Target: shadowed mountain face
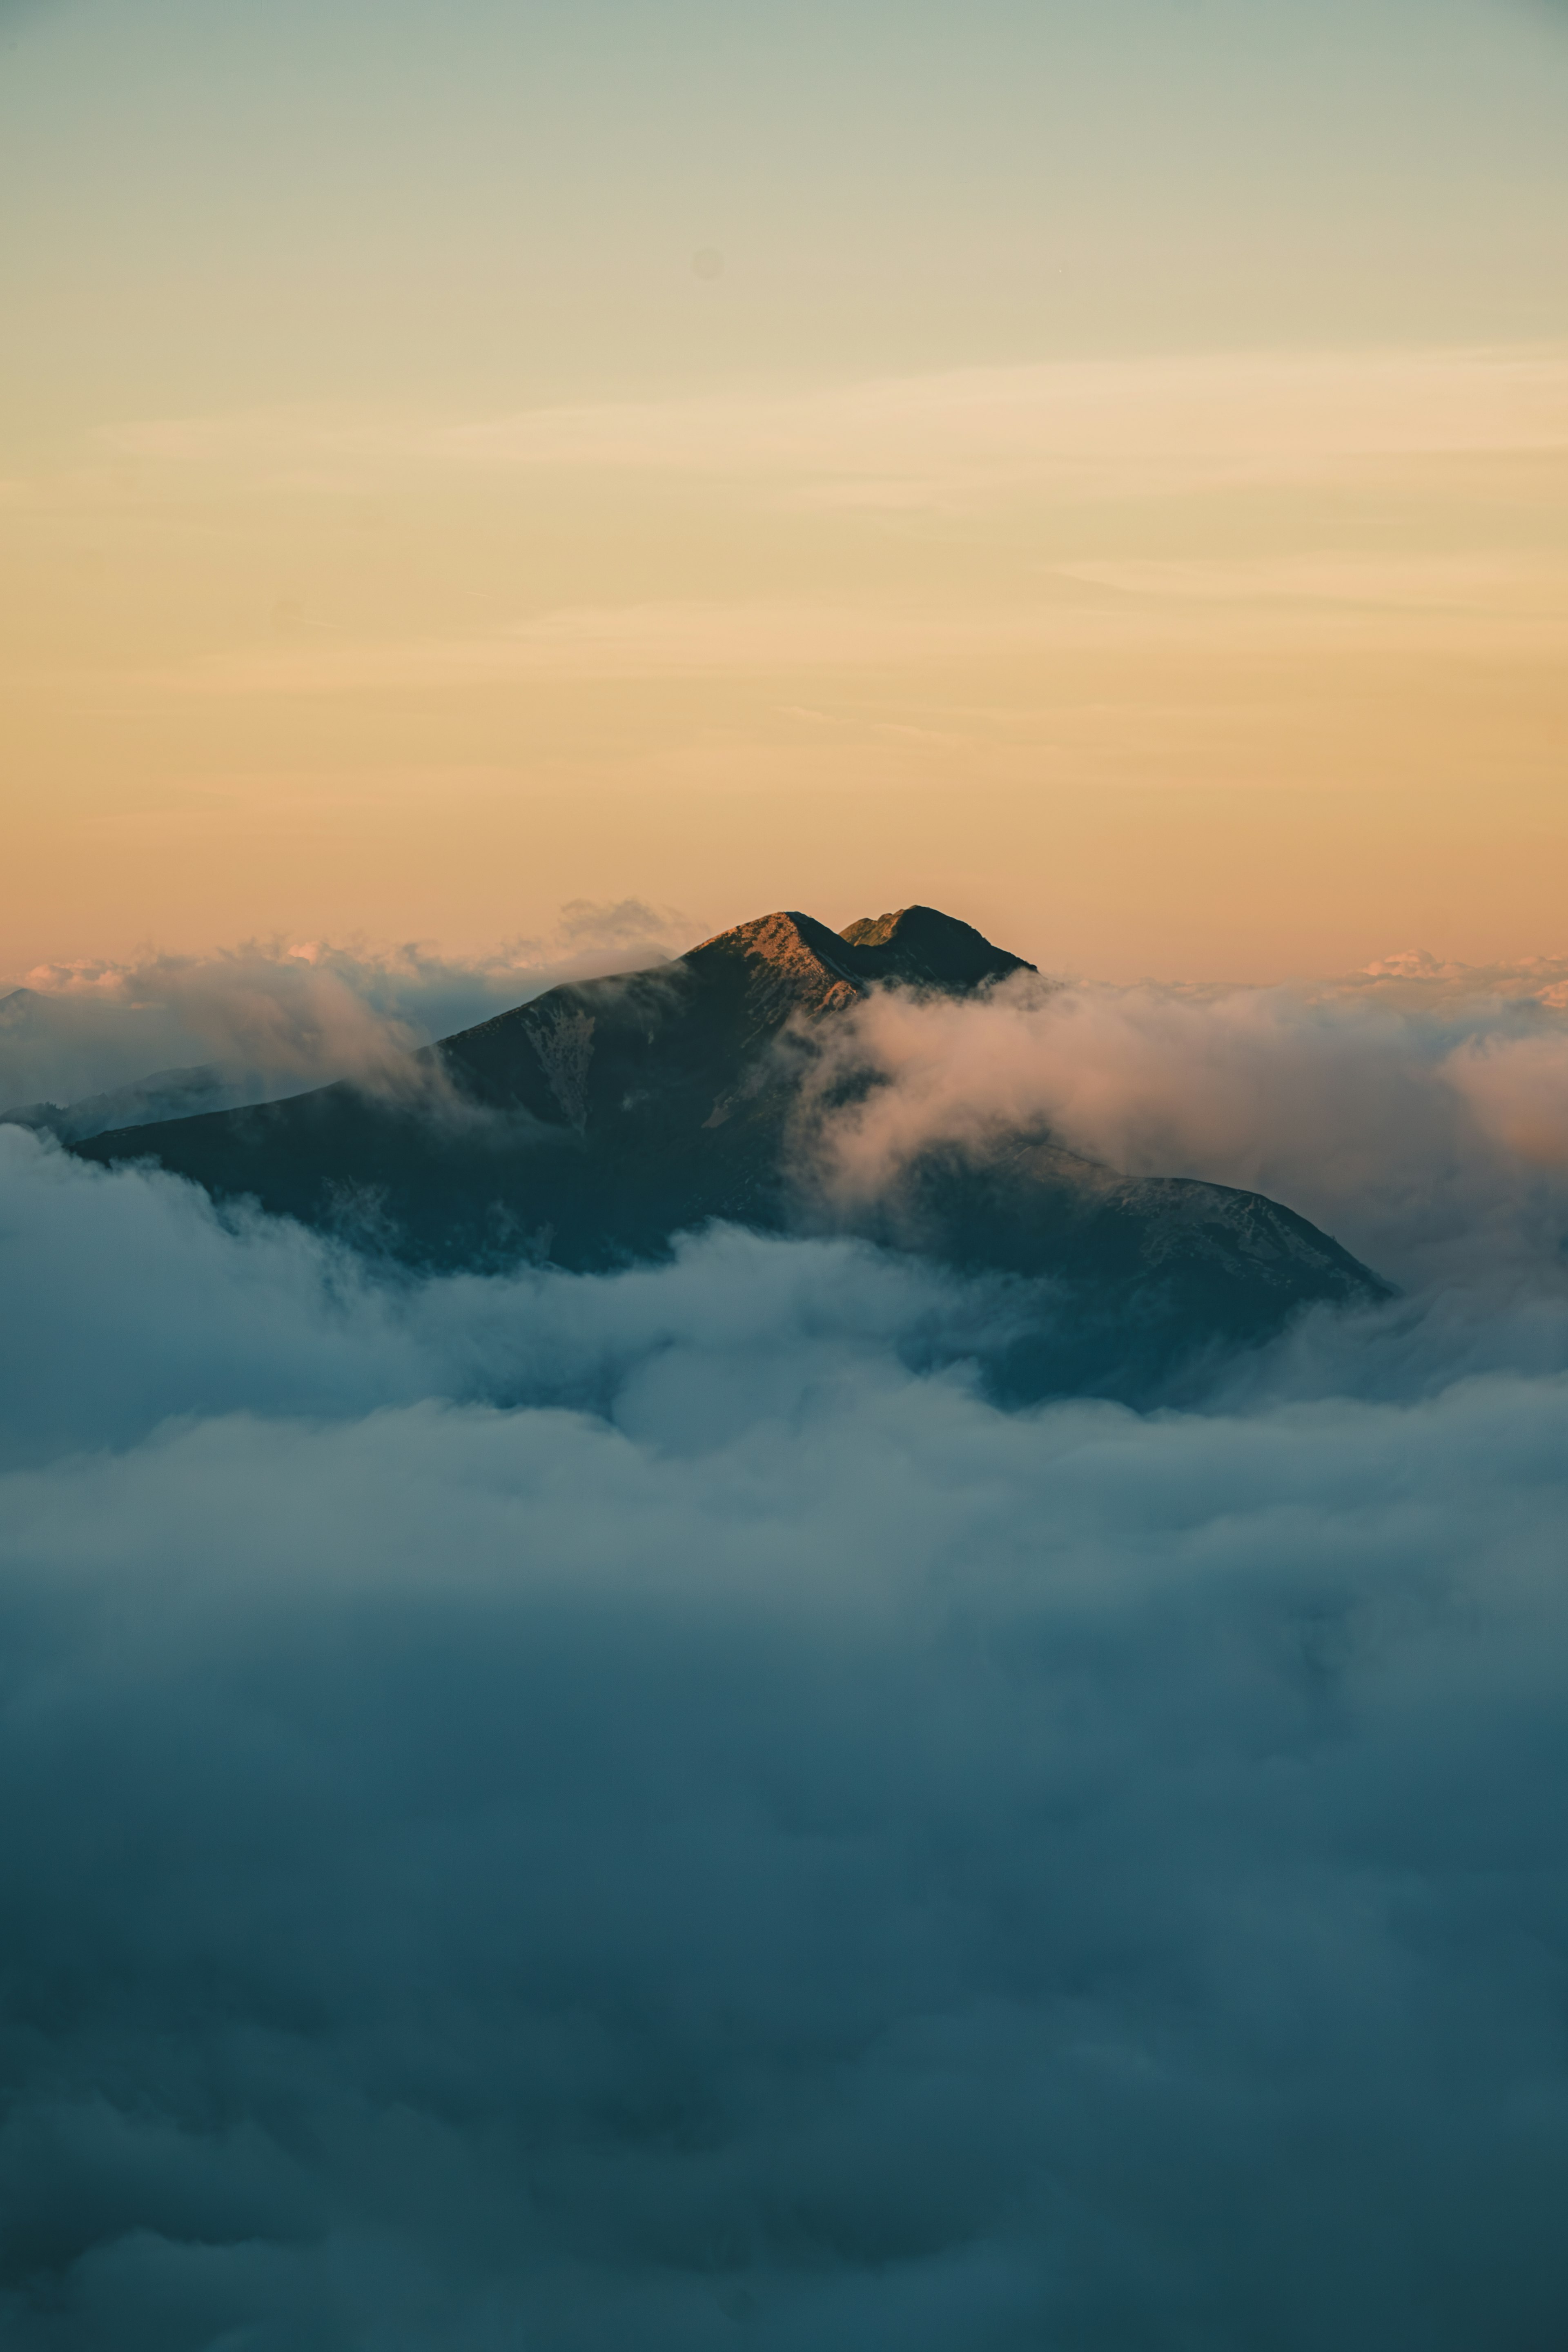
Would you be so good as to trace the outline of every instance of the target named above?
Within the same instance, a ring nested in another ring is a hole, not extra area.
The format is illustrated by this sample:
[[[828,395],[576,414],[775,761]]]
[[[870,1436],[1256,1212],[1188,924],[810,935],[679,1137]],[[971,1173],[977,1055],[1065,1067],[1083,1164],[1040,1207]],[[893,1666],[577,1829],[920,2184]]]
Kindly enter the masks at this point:
[[[347,1081],[284,1101],[108,1131],[74,1144],[80,1156],[103,1162],[152,1159],[226,1199],[247,1198],[420,1265],[494,1267],[526,1257],[586,1271],[665,1253],[675,1234],[719,1218],[769,1231],[843,1230],[973,1273],[1013,1278],[1018,1311],[993,1376],[1008,1393],[1036,1395],[1071,1386],[1142,1393],[1176,1361],[1218,1341],[1263,1338],[1305,1303],[1370,1301],[1384,1289],[1337,1244],[1290,1212],[1258,1196],[1186,1180],[1130,1181],[1036,1135],[1016,1134],[975,1154],[948,1148],[926,1152],[876,1202],[832,1209],[807,1179],[810,1123],[833,1112],[811,1080],[830,1027],[878,985],[967,996],[1032,968],[934,909],[913,908],[832,931],[800,913],[775,913],[723,934],[669,964],[627,976],[566,985],[416,1055],[403,1092],[369,1095]],[[838,1100],[879,1081],[869,1072],[839,1084]]]

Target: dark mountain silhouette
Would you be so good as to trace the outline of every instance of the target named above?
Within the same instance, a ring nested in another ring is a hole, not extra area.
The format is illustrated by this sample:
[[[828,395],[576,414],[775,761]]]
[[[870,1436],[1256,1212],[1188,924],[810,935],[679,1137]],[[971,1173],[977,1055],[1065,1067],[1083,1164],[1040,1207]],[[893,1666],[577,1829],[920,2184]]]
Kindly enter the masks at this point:
[[[1196,1349],[1275,1332],[1294,1310],[1312,1302],[1362,1303],[1387,1294],[1373,1276],[1307,1221],[1260,1196],[1185,1179],[1133,1181],[1029,1132],[974,1149],[926,1150],[878,1198],[847,1209],[812,1181],[814,1130],[879,1078],[840,1066],[825,1090],[821,1048],[845,1013],[879,985],[967,996],[1032,968],[953,919],[919,906],[832,931],[801,913],[775,913],[727,932],[668,964],[629,975],[568,984],[412,1056],[403,1087],[372,1094],[346,1080],[287,1100],[107,1131],[71,1146],[89,1160],[154,1160],[226,1200],[246,1198],[418,1265],[493,1267],[526,1257],[587,1271],[667,1253],[675,1235],[719,1218],[766,1231],[842,1230],[1014,1285],[1017,1316],[996,1376],[1012,1392],[1039,1394],[1065,1386],[1141,1390]]]

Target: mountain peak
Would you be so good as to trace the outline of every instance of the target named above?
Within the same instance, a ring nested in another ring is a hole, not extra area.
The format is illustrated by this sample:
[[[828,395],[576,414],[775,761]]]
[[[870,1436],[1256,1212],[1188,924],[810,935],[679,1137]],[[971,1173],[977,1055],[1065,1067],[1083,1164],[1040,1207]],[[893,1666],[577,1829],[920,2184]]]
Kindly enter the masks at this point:
[[[748,967],[752,988],[765,995],[787,996],[809,1013],[845,1009],[876,983],[900,982],[960,994],[1033,966],[992,944],[975,929],[933,908],[915,905],[877,917],[861,919],[837,933],[815,919],[797,910],[782,910],[742,924],[702,943],[680,961],[700,971],[737,961]]]
[[[734,969],[742,973],[746,999],[756,1014],[781,1020],[795,1010],[812,1015],[848,1009],[862,992],[850,968],[851,960],[838,936],[808,916],[787,909],[752,919],[705,941],[679,961],[703,980]]]
[[[845,927],[838,937],[852,950],[857,974],[871,980],[897,980],[950,990],[966,991],[1021,971],[1034,971],[1037,967],[995,946],[971,926],[928,906],[915,905],[879,916],[863,918]]]

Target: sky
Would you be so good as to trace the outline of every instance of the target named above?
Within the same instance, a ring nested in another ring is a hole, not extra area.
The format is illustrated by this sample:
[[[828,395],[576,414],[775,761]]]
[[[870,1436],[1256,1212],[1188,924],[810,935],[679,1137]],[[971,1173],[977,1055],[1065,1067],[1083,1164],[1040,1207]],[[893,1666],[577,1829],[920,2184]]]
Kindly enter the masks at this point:
[[[1266,980],[1348,971],[1404,950],[1487,965],[1565,951],[1564,629],[1568,613],[1568,14],[1553,0],[978,0],[973,5],[385,5],[13,0],[0,13],[0,787],[9,847],[0,980],[90,960],[205,955],[250,940],[492,961],[563,939],[562,908],[641,903],[673,949],[779,905],[838,923],[913,900],[944,906],[1046,968],[1105,980]]]

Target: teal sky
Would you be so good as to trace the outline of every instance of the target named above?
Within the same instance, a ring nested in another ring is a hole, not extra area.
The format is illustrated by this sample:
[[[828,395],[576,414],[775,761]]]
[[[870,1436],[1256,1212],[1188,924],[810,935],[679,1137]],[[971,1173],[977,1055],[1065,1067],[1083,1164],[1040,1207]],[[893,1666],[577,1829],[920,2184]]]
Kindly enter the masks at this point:
[[[0,299],[8,322],[5,405],[10,428],[283,400],[580,397],[746,376],[807,378],[1111,351],[1531,339],[1559,333],[1568,265],[1568,10],[1515,0],[795,0],[788,7],[683,0],[371,6],[366,0],[51,0],[6,12],[0,59]],[[719,278],[693,273],[697,248],[723,255]]]

